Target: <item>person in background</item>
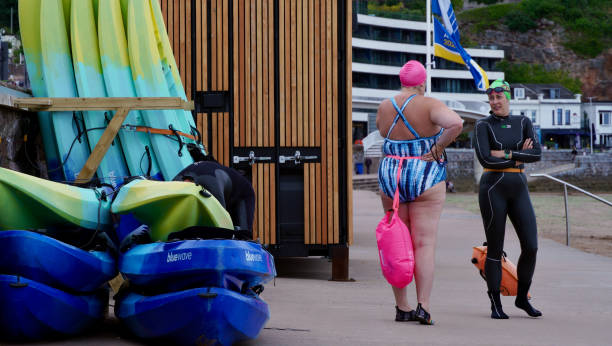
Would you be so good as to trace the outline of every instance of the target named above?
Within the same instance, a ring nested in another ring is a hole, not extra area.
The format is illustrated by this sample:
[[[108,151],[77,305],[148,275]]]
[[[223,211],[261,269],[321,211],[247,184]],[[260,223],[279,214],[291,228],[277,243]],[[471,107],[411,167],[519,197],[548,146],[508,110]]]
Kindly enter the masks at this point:
[[[454,184],[451,180],[447,180],[446,182],[446,186],[447,192],[452,193],[456,192],[455,191]]]
[[[370,174],[370,167],[372,163],[372,161],[370,157],[366,157],[365,159],[366,173],[366,174]]]
[[[399,78],[402,86],[399,94],[382,102],[379,107],[376,120],[377,127],[381,134],[386,134],[383,145],[383,158],[378,168],[378,174],[383,210],[392,210],[393,199],[397,184],[397,174],[400,169],[399,193],[400,197],[398,215],[410,230],[414,249],[417,307],[414,311],[408,302],[407,287],[392,287],[396,304],[396,321],[418,321],[422,324],[430,325],[434,323],[429,312],[431,291],[433,286],[435,250],[438,224],[445,198],[446,164],[443,160],[444,149],[460,134],[463,122],[459,115],[450,109],[441,101],[425,96],[426,70],[420,62],[413,60],[408,62],[400,69]]]
[[[363,145],[361,144],[355,144],[353,147],[353,159],[355,171],[355,174],[359,175],[364,173],[364,156]]]

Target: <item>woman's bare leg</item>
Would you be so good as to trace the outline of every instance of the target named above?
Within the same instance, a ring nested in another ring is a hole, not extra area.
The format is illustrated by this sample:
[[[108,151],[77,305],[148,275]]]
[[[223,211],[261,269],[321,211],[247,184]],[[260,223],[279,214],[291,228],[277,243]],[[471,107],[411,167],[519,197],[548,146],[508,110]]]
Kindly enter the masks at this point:
[[[415,256],[415,276],[417,296],[417,301],[422,305],[425,310],[429,310],[429,301],[433,285],[435,258],[435,249],[439,219],[441,214],[445,198],[445,183],[441,182],[426,191],[414,201],[408,204],[408,212],[410,223],[409,228],[411,232]]]
[[[407,292],[408,286],[402,288],[392,287],[397,307],[404,311],[408,311],[413,310],[408,302]],[[408,208],[407,204],[405,203],[399,205],[398,214],[400,218],[409,228]],[[384,211],[386,212],[387,210],[392,209],[393,200],[380,191],[381,199]]]

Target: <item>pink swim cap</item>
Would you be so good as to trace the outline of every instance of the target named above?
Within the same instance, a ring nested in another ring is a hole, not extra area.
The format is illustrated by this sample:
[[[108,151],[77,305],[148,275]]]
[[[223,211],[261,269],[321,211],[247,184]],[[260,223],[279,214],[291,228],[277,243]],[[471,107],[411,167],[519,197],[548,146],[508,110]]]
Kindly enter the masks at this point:
[[[421,84],[425,81],[427,77],[426,70],[422,63],[418,61],[414,60],[410,60],[400,69],[399,75],[400,81],[403,87],[411,87],[416,86]]]

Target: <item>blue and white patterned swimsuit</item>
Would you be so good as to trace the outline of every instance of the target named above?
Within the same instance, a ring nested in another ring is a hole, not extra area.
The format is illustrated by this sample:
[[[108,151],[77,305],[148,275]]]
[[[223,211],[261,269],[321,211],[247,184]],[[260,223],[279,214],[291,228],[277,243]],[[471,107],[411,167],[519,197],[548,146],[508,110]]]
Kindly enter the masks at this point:
[[[401,161],[404,162],[401,173],[399,191],[401,203],[413,201],[425,191],[446,179],[446,163],[434,162],[428,162],[418,159],[407,159],[401,160],[397,157],[419,157],[428,153],[442,133],[443,129],[433,137],[420,137],[404,117],[403,112],[406,106],[416,95],[411,95],[400,109],[395,100],[391,98],[392,104],[398,112],[384,140],[382,151],[385,155],[379,166],[378,173],[379,187],[388,197],[393,198],[396,189],[397,173]],[[390,140],[389,136],[400,117],[415,138],[410,140]]]

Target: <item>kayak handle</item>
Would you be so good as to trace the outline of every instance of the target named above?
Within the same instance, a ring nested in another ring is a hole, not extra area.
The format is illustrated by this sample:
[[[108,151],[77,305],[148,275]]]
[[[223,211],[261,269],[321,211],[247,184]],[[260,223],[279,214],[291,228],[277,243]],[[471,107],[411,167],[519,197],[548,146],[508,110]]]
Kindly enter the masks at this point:
[[[27,283],[17,282],[13,283],[10,283],[9,286],[17,288],[21,288],[29,286],[28,285]]]

